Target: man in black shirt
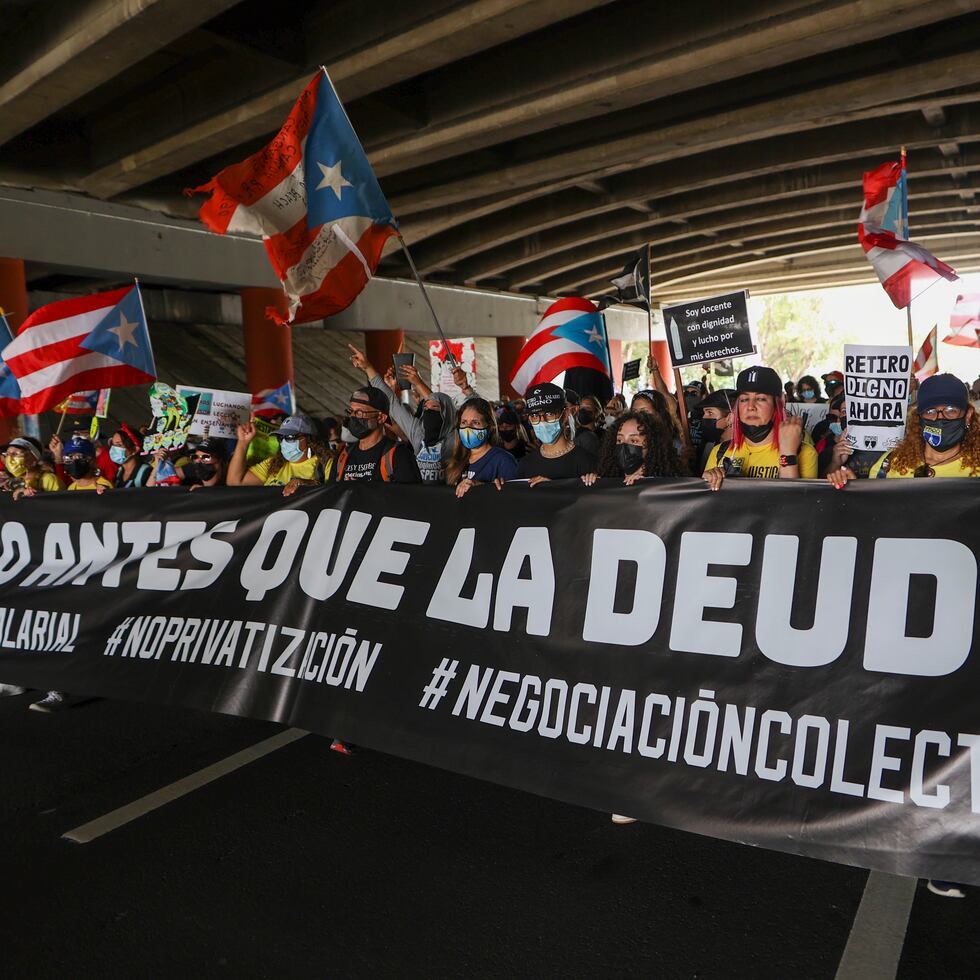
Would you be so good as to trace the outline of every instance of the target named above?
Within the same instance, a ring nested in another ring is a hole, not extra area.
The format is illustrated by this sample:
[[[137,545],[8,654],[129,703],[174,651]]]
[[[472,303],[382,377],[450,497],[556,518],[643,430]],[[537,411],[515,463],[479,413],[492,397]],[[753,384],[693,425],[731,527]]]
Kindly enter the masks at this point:
[[[334,481],[372,480],[399,483],[420,483],[421,479],[414,452],[410,444],[398,442],[385,435],[384,424],[388,420],[389,402],[383,392],[371,386],[356,389],[351,396],[346,427],[358,441],[342,450],[333,469]]]

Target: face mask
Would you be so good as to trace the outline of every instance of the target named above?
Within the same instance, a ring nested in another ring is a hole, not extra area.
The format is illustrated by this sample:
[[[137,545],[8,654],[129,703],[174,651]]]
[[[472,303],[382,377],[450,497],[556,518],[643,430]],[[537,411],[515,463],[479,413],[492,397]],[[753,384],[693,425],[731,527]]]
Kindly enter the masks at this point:
[[[800,390],[800,396],[803,400],[807,401],[812,400],[816,397],[816,393],[811,390]]]
[[[832,434],[836,437],[840,437],[842,435],[843,429],[842,423],[838,421],[834,421],[829,424],[829,429]]]
[[[713,419],[703,418],[701,421],[701,431],[702,441],[708,442],[713,441],[718,441],[719,437],[718,420]]]
[[[337,440],[330,440],[328,444],[329,449],[333,452],[336,452],[339,444]]]
[[[90,464],[88,459],[75,459],[67,460],[64,465],[67,473],[75,480],[83,478],[89,475]]]
[[[741,423],[740,427],[746,438],[755,443],[762,443],[770,434],[774,426],[773,419],[769,422],[763,425],[750,425]]]
[[[350,417],[347,421],[347,427],[354,438],[354,441],[358,441],[368,436],[374,431],[375,427],[374,422],[364,419]]]
[[[283,457],[287,462],[292,463],[299,461],[308,455],[308,450],[301,449],[299,441],[290,441],[283,439],[280,444],[280,451]]]
[[[463,445],[468,449],[475,449],[483,445],[487,440],[489,436],[489,429],[460,428],[460,439]]]
[[[561,419],[550,422],[544,422],[533,424],[532,427],[535,434],[539,441],[543,444],[551,444],[555,442],[561,434]]]
[[[615,448],[615,457],[617,464],[624,474],[628,475],[639,469],[643,464],[643,448],[627,443],[618,443]]]
[[[616,419],[615,415],[609,414],[605,414],[605,423],[607,427],[611,427],[615,423]]]
[[[349,444],[356,443],[358,440],[350,430],[346,424],[344,424],[341,429],[340,438],[342,443]]]
[[[423,441],[425,445],[430,446],[438,441],[442,427],[442,416],[441,412],[430,409],[425,409],[422,413],[421,417],[422,421]]]
[[[586,409],[581,409],[577,414],[578,422],[582,425],[589,425],[594,421],[595,415],[593,411]]]
[[[121,465],[125,463],[127,459],[127,452],[125,448],[120,446],[113,445],[109,447],[109,456],[112,462],[118,465]]]
[[[515,441],[516,437],[516,429],[512,428],[499,428],[499,433],[502,441],[506,444]]]
[[[190,482],[195,484],[204,483],[211,479],[217,474],[218,470],[216,466],[212,464],[191,462],[183,466],[184,477]]]
[[[966,418],[959,419],[938,419],[934,422],[923,423],[923,437],[926,444],[939,451],[951,449],[963,441],[966,431]]]
[[[26,473],[28,468],[26,461],[22,456],[15,458],[7,458],[5,462],[5,468],[10,475],[16,478],[20,478]]]

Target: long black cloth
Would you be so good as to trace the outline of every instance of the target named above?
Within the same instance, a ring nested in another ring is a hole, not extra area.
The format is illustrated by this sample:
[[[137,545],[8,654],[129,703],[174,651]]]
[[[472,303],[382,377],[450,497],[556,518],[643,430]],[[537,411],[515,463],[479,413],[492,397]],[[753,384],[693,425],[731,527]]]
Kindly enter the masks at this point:
[[[363,484],[305,490],[286,500],[272,489],[162,490],[42,495],[0,507],[0,681],[92,695],[175,704],[281,722],[536,793],[707,835],[898,873],[980,883],[980,682],[975,615],[980,524],[976,482],[965,480],[862,481],[841,492],[818,482],[729,480],[718,493],[693,480],[649,480],[631,489],[608,480],[589,490],[574,482],[475,488],[460,501],[448,490]]]

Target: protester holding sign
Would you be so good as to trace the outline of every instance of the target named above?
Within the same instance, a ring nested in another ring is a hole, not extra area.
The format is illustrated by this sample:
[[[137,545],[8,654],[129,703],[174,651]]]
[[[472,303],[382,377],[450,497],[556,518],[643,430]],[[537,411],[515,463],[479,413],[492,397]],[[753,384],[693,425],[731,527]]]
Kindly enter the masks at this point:
[[[587,486],[593,486],[599,477],[610,477],[621,478],[623,483],[628,486],[646,477],[678,477],[683,475],[681,463],[674,448],[666,425],[659,416],[646,412],[632,412],[619,417],[604,439],[597,471],[583,476],[581,481]]]
[[[759,366],[742,370],[737,380],[738,401],[730,440],[715,447],[709,456],[703,476],[712,491],[719,489],[727,475],[766,479],[815,478],[817,474],[817,454],[803,430],[802,419],[785,413],[782,382],[777,373],[771,368]]]
[[[421,477],[412,447],[406,443],[399,443],[385,433],[384,427],[389,418],[390,398],[376,387],[368,386],[353,391],[349,403],[349,413],[344,426],[358,442],[344,446],[338,456],[327,481],[342,481],[369,480],[399,483],[420,483]]]
[[[894,449],[883,455],[870,471],[869,478],[948,477],[980,477],[980,418],[971,404],[966,386],[953,375],[939,374],[925,379],[920,385],[916,411],[909,414],[904,438]],[[850,466],[843,466],[827,474],[828,481],[839,489],[858,476]]]
[[[596,461],[594,456],[572,442],[569,427],[565,391],[553,383],[543,383],[530,387],[525,396],[528,418],[535,436],[540,444],[540,448],[529,452],[518,464],[517,479],[528,479],[531,487],[543,481],[580,477],[595,471]]]
[[[245,470],[248,445],[256,437],[256,426],[251,422],[239,425],[237,443],[227,470],[227,485],[232,486],[282,486],[284,495],[291,495],[300,485],[317,485],[330,478],[324,468],[333,465],[333,458],[326,454],[323,447],[315,438],[315,427],[311,419],[304,415],[295,415],[286,418],[280,427],[272,433],[279,439],[279,451],[273,456]]]
[[[518,463],[507,450],[500,447],[495,416],[489,403],[480,398],[468,399],[459,410],[457,416],[458,437],[447,465],[446,482],[456,486],[456,496],[461,498],[473,487],[483,483],[502,482],[513,479],[517,475]]]

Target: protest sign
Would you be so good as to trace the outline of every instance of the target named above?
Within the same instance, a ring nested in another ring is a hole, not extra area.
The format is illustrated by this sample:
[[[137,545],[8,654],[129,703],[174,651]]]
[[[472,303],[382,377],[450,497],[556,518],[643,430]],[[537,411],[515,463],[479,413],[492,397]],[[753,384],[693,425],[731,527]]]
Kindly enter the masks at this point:
[[[155,381],[150,387],[149,394],[153,422],[143,441],[144,452],[152,452],[158,449],[177,449],[185,444],[196,409],[198,400],[198,395],[183,396],[171,386]]]
[[[441,341],[429,341],[431,386],[433,392],[441,392],[453,396],[460,394],[460,390],[455,384],[452,378],[452,367],[445,346]],[[449,347],[458,364],[467,373],[471,385],[475,387],[477,370],[474,338],[464,338],[448,341]]]
[[[622,382],[638,378],[640,374],[640,358],[623,363]]]
[[[908,408],[913,351],[909,346],[844,345],[845,392],[847,420],[847,444],[855,449],[885,451],[892,449],[904,436]]]
[[[748,313],[747,294],[744,290],[732,293],[665,307],[663,311],[672,365],[676,368],[688,365],[737,357],[755,352]]]
[[[190,434],[214,438],[235,439],[237,435],[237,425],[247,423],[250,417],[252,397],[250,393],[219,390],[178,385],[176,390],[186,398],[195,395],[199,398],[193,420],[189,430]]]
[[[803,419],[804,428],[807,433],[812,432],[814,426],[826,417],[829,407],[828,403],[789,402],[785,407],[787,415],[797,416]]]
[[[39,494],[28,506],[0,498],[0,679],[33,688],[177,705],[273,721],[569,802],[729,840],[905,875],[980,884],[980,731],[974,693],[980,683],[976,590],[980,539],[976,488],[970,480],[864,480],[840,490],[805,480],[730,480],[719,496],[698,480],[655,480],[631,488],[611,479],[582,494],[579,481],[474,488],[462,501],[448,488],[360,482],[300,491],[284,507],[280,488],[216,488],[194,495],[154,494],[151,522],[144,494]]]

